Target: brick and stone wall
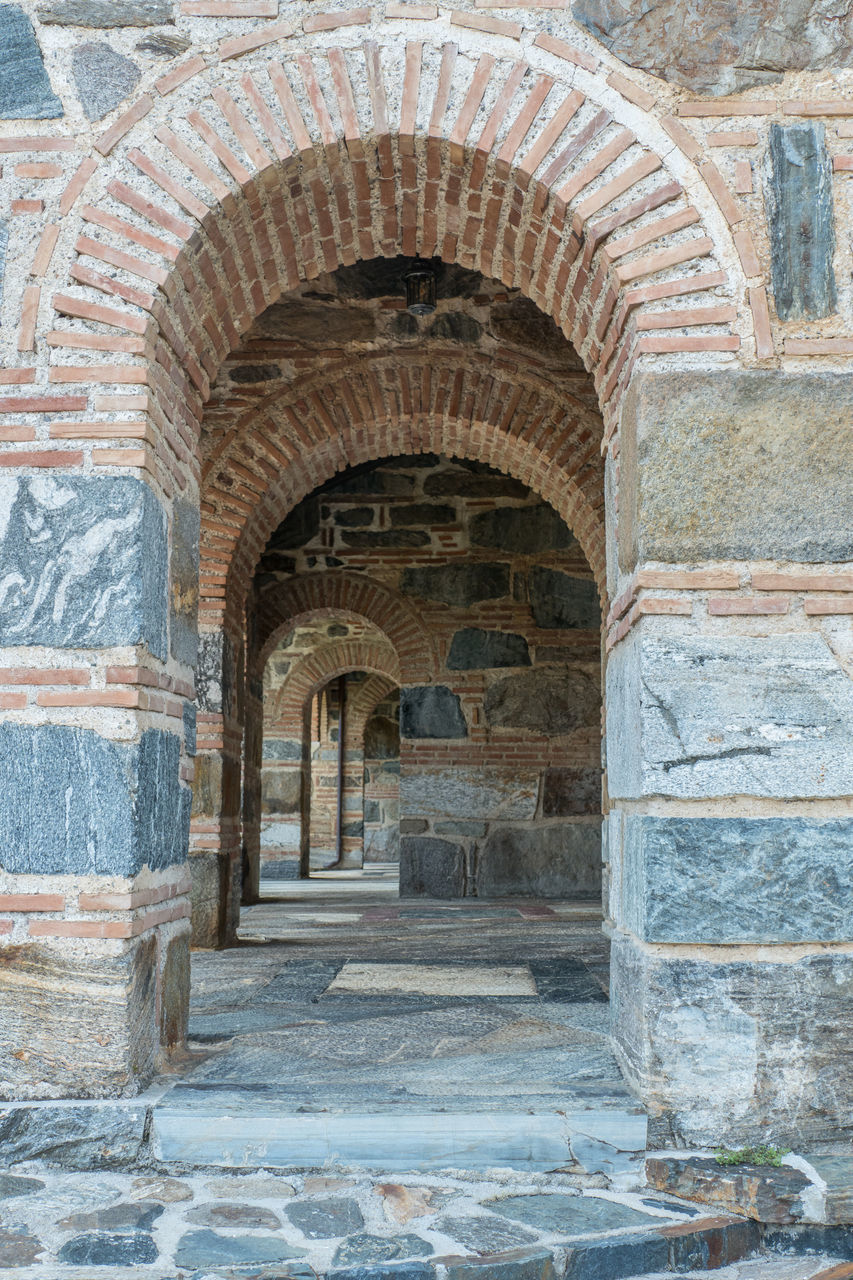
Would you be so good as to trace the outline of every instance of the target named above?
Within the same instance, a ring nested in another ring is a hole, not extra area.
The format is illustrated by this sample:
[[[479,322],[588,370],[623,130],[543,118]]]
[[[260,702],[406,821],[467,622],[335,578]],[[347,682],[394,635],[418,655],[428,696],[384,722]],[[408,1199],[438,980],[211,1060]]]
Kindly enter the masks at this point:
[[[800,1141],[848,1129],[853,1108],[849,990],[853,975],[849,880],[853,562],[850,365],[853,348],[853,248],[848,237],[853,103],[848,12],[754,0],[693,13],[685,42],[679,5],[640,10],[579,0],[546,8],[333,1],[25,0],[0,8],[0,343],[2,824],[0,1026],[10,1039],[1,1090],[10,1096],[133,1092],[144,1085],[162,1048],[181,1041],[186,998],[187,828],[193,772],[192,893],[208,946],[233,937],[242,886],[254,892],[261,813],[240,807],[244,766],[251,799],[262,763],[262,654],[278,609],[289,617],[346,606],[388,629],[407,726],[406,690],[443,686],[459,698],[470,751],[480,734],[411,601],[401,610],[388,587],[359,588],[359,571],[299,575],[259,612],[255,571],[271,535],[298,503],[346,468],[422,452],[488,464],[527,486],[571,527],[607,603],[605,807],[615,1034],[629,1079],[681,1137],[718,1141],[760,1135]],[[434,319],[406,332],[389,311],[372,336],[300,343],[281,361],[282,333],[252,332],[270,308],[322,306],[331,275],[416,255],[483,278],[469,310],[447,289]],[[578,360],[562,367],[552,348],[505,341],[495,329],[496,309],[521,300],[550,320]],[[73,996],[82,970],[105,994],[85,1007]],[[482,325],[468,344],[451,312]],[[414,743],[426,771],[431,739]],[[451,752],[434,766],[463,767]]]

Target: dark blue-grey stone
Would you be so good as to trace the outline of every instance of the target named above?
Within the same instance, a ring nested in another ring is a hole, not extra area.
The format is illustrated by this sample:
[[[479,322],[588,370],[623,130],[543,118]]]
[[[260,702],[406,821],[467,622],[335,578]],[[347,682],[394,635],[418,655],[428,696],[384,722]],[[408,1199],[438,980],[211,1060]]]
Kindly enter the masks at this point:
[[[623,906],[625,925],[639,937],[651,942],[679,942],[750,943],[847,941],[853,934],[853,818],[813,819],[799,816],[756,818],[670,818],[626,814],[623,820]]]
[[[846,1261],[853,1262],[853,1226],[847,1225],[799,1224],[794,1226],[778,1227],[772,1224],[765,1229],[764,1243],[773,1254],[796,1255],[817,1254]]]
[[[404,738],[455,739],[467,737],[467,727],[459,696],[445,685],[429,686],[411,686],[401,689],[400,702],[400,735]]]
[[[558,512],[546,502],[534,506],[516,507],[501,507],[471,517],[469,521],[470,540],[473,546],[496,548],[520,554],[566,549],[574,545],[576,539]]]
[[[139,27],[174,23],[175,12],[172,0],[46,0],[38,6],[37,15],[40,22],[46,25],[80,26],[92,28]]]
[[[138,744],[114,743],[87,729],[54,725],[32,726],[9,723],[0,724],[0,828],[5,834],[0,856],[6,871],[22,874],[71,873],[133,875],[146,863],[154,870],[185,860],[188,836],[190,791],[179,784],[180,740],[161,730],[147,729]]]
[[[360,1210],[355,1200],[345,1197],[330,1197],[316,1200],[308,1200],[287,1205],[284,1211],[290,1222],[295,1226],[309,1239],[323,1239],[348,1235],[360,1229],[364,1224]]]
[[[521,1195],[484,1202],[484,1206],[508,1218],[519,1221],[549,1232],[558,1232],[567,1237],[642,1225],[650,1226],[661,1220],[621,1203],[593,1196],[571,1196],[559,1193]]]
[[[545,1248],[528,1247],[509,1250],[480,1258],[450,1258],[446,1260],[446,1280],[555,1280],[557,1273],[554,1266],[551,1251]]]
[[[546,629],[574,629],[598,631],[601,625],[601,611],[598,590],[594,580],[575,577],[543,566],[534,566],[529,575],[529,599],[535,623],[538,627]]]
[[[184,750],[189,757],[195,757],[197,746],[197,713],[195,704],[186,701],[183,708]]]
[[[531,665],[527,640],[518,634],[472,627],[456,631],[453,637],[446,665],[449,670],[476,669],[527,666]]]
[[[0,1200],[4,1200],[19,1196],[31,1194],[39,1190],[44,1189],[45,1183],[39,1179],[6,1174],[0,1174]]]
[[[288,1244],[278,1236],[247,1235],[235,1236],[225,1236],[211,1229],[201,1229],[186,1233],[180,1240],[174,1253],[174,1262],[177,1267],[205,1268],[212,1265],[229,1264],[237,1266],[258,1263],[275,1263],[304,1256],[305,1251]]]
[[[300,760],[302,755],[301,743],[291,740],[270,738],[263,741],[263,760]]]
[[[434,1280],[435,1270],[433,1266],[424,1262],[411,1261],[391,1264],[380,1262],[374,1265],[366,1265],[330,1269],[326,1274],[328,1280]]]
[[[570,1248],[568,1254],[564,1280],[614,1280],[618,1277],[636,1276],[669,1271],[669,1244],[666,1238],[655,1232],[599,1240]]]
[[[198,505],[180,498],[175,502],[172,522],[170,572],[170,646],[172,657],[189,666],[195,666],[198,652],[198,611],[200,515]]]
[[[523,728],[549,736],[561,736],[581,727],[592,727],[598,720],[600,713],[600,694],[595,680],[583,672],[569,668],[544,667],[520,672],[496,680],[487,687],[484,702],[485,716],[490,727]]]
[[[429,533],[425,529],[398,528],[385,530],[342,530],[341,537],[346,547],[355,549],[388,548],[415,548],[427,546],[431,541]]]
[[[437,835],[459,835],[474,838],[481,838],[486,834],[487,826],[485,822],[466,820],[452,820],[448,821],[438,821],[433,825]]]
[[[151,1264],[157,1260],[158,1250],[152,1236],[141,1232],[124,1233],[104,1232],[92,1232],[72,1238],[65,1243],[58,1252],[58,1260],[69,1265],[80,1266],[134,1266]]]
[[[411,897],[454,898],[465,896],[465,854],[461,847],[448,841],[425,836],[403,836],[400,841],[400,869],[399,892],[401,898]]]
[[[78,97],[88,120],[97,121],[114,109],[129,95],[139,82],[142,74],[135,63],[103,42],[87,42],[76,47],[72,52],[71,69]]]
[[[56,119],[63,116],[62,102],[53,92],[31,21],[20,6],[6,3],[0,9],[0,119]]]
[[[72,1214],[58,1222],[57,1226],[79,1231],[112,1231],[116,1232],[135,1231],[148,1232],[164,1211],[164,1206],[156,1202],[143,1200],[136,1202],[123,1202],[89,1212],[80,1212]]]
[[[376,513],[374,508],[370,506],[360,506],[348,508],[336,508],[332,515],[333,523],[342,528],[362,528],[372,524]],[[331,512],[331,508],[324,508],[324,515]]]
[[[199,636],[195,681],[198,710],[206,712],[233,712],[236,681],[236,661],[232,642],[226,631],[202,632]]]
[[[462,1217],[443,1216],[430,1223],[431,1228],[447,1236],[466,1250],[480,1254],[492,1254],[535,1242],[537,1238],[536,1234],[523,1227],[492,1214]]]
[[[782,321],[803,318],[813,319],[827,316],[838,310],[833,261],[835,238],[832,192],[832,163],[825,145],[825,126],[821,123],[804,123],[790,125],[770,124],[767,175],[767,204],[770,232],[772,281],[777,314]]]
[[[389,1237],[383,1237],[365,1233],[361,1233],[349,1237],[341,1242],[336,1251],[333,1260],[333,1266],[348,1267],[387,1261],[395,1259],[430,1256],[434,1253],[433,1245],[415,1235],[406,1233]]]
[[[167,549],[165,516],[154,494],[142,481],[129,477],[39,476],[0,477],[0,640],[5,646],[44,645],[63,647],[101,647],[147,643],[153,655],[167,659]]]
[[[499,563],[462,563],[409,567],[403,570],[400,581],[401,592],[405,595],[413,595],[425,599],[436,600],[449,605],[465,607],[483,600],[501,598],[510,594],[510,574],[508,565]]]
[[[38,1263],[40,1254],[44,1252],[44,1248],[38,1238],[30,1234],[22,1228],[6,1228],[0,1227],[0,1267],[9,1269],[25,1267]]]
[[[602,800],[602,777],[601,768],[564,766],[548,768],[544,771],[542,793],[542,813],[544,817],[556,817],[600,813]]]
[[[568,823],[554,825],[520,826],[499,826],[494,823],[480,852],[476,875],[477,896],[485,898],[523,896],[528,897],[598,899],[601,893],[601,835],[599,822]]]
[[[423,526],[446,525],[455,523],[458,517],[454,507],[444,504],[417,503],[409,505],[390,507],[390,522],[393,527],[410,526],[414,525]]]

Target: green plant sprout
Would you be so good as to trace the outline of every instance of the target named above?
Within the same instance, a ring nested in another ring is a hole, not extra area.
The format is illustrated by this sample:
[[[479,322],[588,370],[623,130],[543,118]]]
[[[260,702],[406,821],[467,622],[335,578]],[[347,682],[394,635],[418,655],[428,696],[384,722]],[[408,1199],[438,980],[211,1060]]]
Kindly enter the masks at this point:
[[[746,1164],[777,1167],[781,1166],[783,1157],[789,1153],[790,1149],[775,1147],[771,1145],[757,1145],[733,1149],[725,1147],[714,1148],[716,1163],[721,1166],[732,1166]]]

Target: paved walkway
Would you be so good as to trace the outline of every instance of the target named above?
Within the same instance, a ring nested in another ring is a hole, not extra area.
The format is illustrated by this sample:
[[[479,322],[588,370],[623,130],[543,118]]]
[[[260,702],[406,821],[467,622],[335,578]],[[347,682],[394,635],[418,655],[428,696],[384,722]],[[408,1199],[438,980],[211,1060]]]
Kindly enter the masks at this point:
[[[32,1112],[4,1137],[6,1159],[19,1162],[0,1176],[0,1274],[51,1280],[91,1277],[299,1280],[545,1280],[634,1275],[742,1258],[758,1244],[755,1228],[736,1219],[707,1221],[703,1210],[642,1187],[645,1116],[622,1082],[608,1041],[607,948],[594,907],[561,903],[401,902],[392,873],[378,869],[367,875],[333,872],[306,883],[264,884],[265,900],[243,912],[240,945],[227,952],[194,954],[190,1054],[181,1071],[163,1078],[141,1099]],[[716,1270],[722,1280],[807,1280],[829,1259],[762,1259],[763,1269]],[[53,1162],[25,1160],[38,1149]],[[101,1169],[105,1158],[126,1167]]]

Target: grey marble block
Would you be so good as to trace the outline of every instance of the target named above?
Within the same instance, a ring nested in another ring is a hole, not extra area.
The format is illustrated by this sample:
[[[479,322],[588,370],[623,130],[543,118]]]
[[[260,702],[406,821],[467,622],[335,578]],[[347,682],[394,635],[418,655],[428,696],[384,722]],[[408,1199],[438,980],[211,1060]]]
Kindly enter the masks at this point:
[[[853,936],[853,819],[841,818],[822,821],[800,817],[770,818],[668,818],[624,814],[622,821],[621,904],[617,923],[645,941],[734,943],[811,942],[849,941]]]
[[[824,640],[817,633],[760,637],[656,636],[645,631],[646,624],[613,651],[608,671],[607,724],[608,781],[611,796],[625,799],[656,795],[690,798],[735,795],[788,798],[848,796],[853,792],[853,685]]]
[[[411,686],[402,689],[400,699],[400,733],[403,738],[457,739],[467,737],[467,727],[459,696],[445,685]]]
[[[63,116],[62,103],[52,90],[31,21],[20,6],[11,4],[0,5],[0,119],[56,119]]]
[[[143,27],[174,22],[175,7],[171,0],[47,0],[38,6],[37,15],[41,24],[50,25],[77,26],[92,28]]]
[[[477,896],[485,898],[521,896],[525,897],[599,899],[601,894],[601,830],[599,821],[542,826],[494,826],[478,854],[475,877]]]
[[[154,494],[143,482],[131,477],[38,476],[0,477],[0,643],[7,645],[40,645],[94,647],[147,643],[153,655],[167,658],[167,553],[165,516]]]
[[[226,632],[202,632],[198,637],[198,644],[196,668],[196,699],[199,710],[206,712],[227,712],[233,709],[236,680],[236,660],[232,642]]]
[[[190,792],[179,781],[180,739],[161,730],[147,729],[137,744],[114,743],[87,729],[55,725],[30,726],[8,722],[0,725],[0,829],[4,832],[0,862],[6,871],[21,874],[135,874],[145,865],[157,870],[185,860],[189,832]]]
[[[765,187],[770,231],[772,281],[776,308],[780,320],[824,318],[838,309],[833,260],[835,241],[832,189],[832,163],[825,146],[825,127],[822,123],[802,123],[788,125],[771,124]]]
[[[76,47],[72,54],[71,66],[78,97],[88,120],[93,121],[99,120],[120,104],[139,83],[142,74],[136,64],[104,42],[86,42]]]

